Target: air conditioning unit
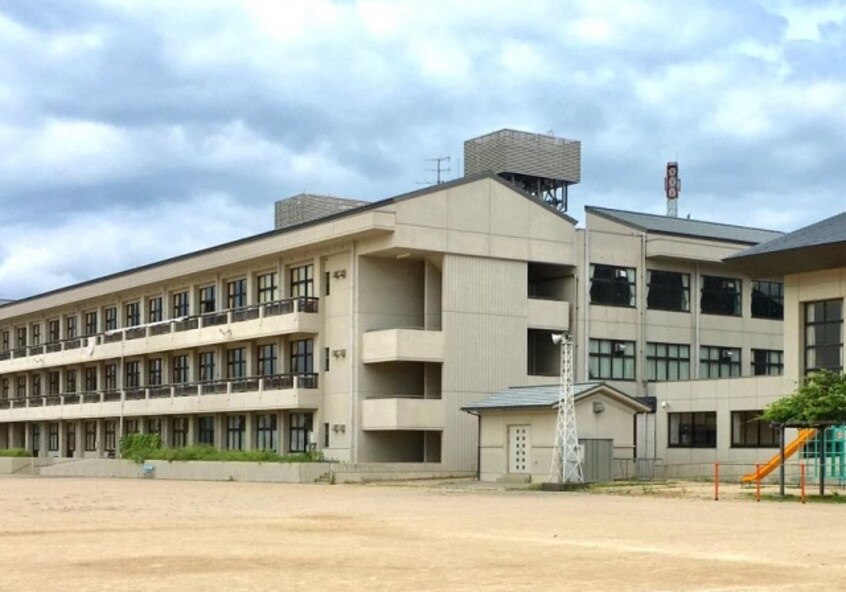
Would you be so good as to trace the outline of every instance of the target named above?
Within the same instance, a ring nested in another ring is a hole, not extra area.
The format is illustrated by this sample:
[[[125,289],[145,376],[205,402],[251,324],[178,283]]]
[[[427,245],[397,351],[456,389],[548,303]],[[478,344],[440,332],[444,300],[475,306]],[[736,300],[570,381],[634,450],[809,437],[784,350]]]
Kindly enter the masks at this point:
[[[627,279],[628,275],[627,270],[623,269],[617,269],[616,272],[616,278],[621,279]]]
[[[720,351],[720,356],[721,360],[732,361],[734,358],[734,350],[724,349]]]
[[[613,353],[616,355],[622,355],[625,353],[626,349],[626,344],[617,342],[613,344]]]

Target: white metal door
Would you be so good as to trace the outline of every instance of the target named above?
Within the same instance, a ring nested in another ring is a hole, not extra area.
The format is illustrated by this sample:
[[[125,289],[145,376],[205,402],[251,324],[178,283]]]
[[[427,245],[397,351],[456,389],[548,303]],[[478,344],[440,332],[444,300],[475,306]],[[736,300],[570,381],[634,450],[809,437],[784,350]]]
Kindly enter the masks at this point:
[[[529,473],[530,457],[530,433],[529,426],[525,425],[511,425],[509,428],[509,463],[508,472],[514,474]]]

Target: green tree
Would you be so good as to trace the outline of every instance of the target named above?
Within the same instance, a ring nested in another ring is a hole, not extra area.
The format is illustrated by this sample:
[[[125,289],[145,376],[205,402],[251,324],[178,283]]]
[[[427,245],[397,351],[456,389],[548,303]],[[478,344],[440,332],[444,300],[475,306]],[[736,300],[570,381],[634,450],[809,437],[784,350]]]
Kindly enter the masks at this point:
[[[762,415],[764,421],[779,424],[801,424],[812,425],[821,423],[838,422],[846,423],[846,374],[820,370],[807,376],[795,392],[772,403],[766,407]]]

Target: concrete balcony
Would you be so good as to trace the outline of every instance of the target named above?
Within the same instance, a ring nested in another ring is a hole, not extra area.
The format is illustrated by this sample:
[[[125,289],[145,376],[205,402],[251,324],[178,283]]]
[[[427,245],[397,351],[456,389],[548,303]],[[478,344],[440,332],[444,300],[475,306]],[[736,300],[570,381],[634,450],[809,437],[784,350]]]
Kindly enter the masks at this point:
[[[129,388],[124,391],[114,390],[4,400],[0,400],[0,422],[45,421],[110,417],[125,417],[159,415],[295,409],[312,410],[322,406],[322,395],[316,374],[286,375],[271,376],[147,387]]]
[[[375,363],[405,361],[442,363],[444,359],[444,340],[442,331],[435,331],[419,329],[391,329],[363,333],[362,357],[363,363]]]
[[[543,299],[529,298],[528,301],[527,323],[529,328],[554,330],[555,331],[569,331],[570,327],[570,304],[566,301],[549,300]]]
[[[316,298],[300,298],[279,301],[238,309],[172,320],[135,327],[124,328],[99,334],[0,352],[0,373],[36,371],[49,367],[90,363],[94,361],[141,355],[178,349],[285,334],[304,333],[319,334],[322,321]]]
[[[444,418],[443,401],[439,399],[429,399],[402,397],[395,398],[371,399],[363,401],[362,412],[362,429],[367,430],[429,430],[438,431],[444,429]]]

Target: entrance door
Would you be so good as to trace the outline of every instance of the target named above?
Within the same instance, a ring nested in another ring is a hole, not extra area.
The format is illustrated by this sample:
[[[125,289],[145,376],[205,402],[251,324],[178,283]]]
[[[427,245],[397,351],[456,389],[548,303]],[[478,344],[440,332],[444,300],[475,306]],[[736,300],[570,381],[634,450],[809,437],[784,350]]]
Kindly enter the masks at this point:
[[[530,428],[526,425],[511,425],[509,428],[509,461],[508,472],[514,474],[524,474],[530,472]]]

